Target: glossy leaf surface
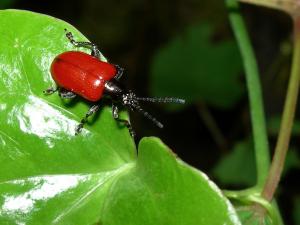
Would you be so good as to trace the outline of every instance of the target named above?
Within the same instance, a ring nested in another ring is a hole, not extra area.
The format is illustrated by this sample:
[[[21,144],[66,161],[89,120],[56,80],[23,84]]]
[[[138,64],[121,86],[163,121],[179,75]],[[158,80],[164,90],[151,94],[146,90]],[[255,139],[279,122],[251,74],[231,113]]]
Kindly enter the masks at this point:
[[[104,106],[100,112],[92,118],[80,135],[74,136],[75,127],[89,107],[89,103],[79,98],[70,102],[62,101],[58,95],[44,96],[42,91],[54,84],[49,73],[50,64],[57,54],[75,48],[65,39],[64,27],[71,31],[77,40],[87,40],[79,32],[67,23],[51,17],[26,11],[6,10],[0,12],[0,125],[0,224],[27,224],[77,224],[81,225],[91,224],[114,225],[129,224],[133,225],[162,224],[196,224],[240,224],[232,207],[216,186],[203,174],[180,161],[171,151],[156,138],[144,138],[139,145],[139,154],[137,158],[135,145],[126,128],[118,125],[112,117],[110,106]],[[124,112],[121,117],[127,117]]]

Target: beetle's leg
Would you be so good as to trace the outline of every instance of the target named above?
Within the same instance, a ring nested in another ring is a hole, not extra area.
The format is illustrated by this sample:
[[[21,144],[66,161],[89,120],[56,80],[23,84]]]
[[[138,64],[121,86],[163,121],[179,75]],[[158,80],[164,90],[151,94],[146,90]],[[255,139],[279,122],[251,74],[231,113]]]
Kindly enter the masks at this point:
[[[66,99],[72,99],[76,97],[77,95],[71,91],[65,90],[67,89],[60,88],[58,91],[60,97]]]
[[[114,78],[117,80],[118,80],[122,77],[124,70],[124,68],[123,68],[118,65],[114,65],[117,70],[117,72]]]
[[[100,107],[98,104],[96,105],[94,105],[90,107],[90,108],[83,119],[81,120],[80,124],[76,127],[75,132],[76,135],[80,133],[84,125],[87,121],[88,117],[95,113],[96,112],[97,112]]]
[[[90,42],[81,42],[75,41],[72,33],[67,31],[67,29],[65,29],[66,33],[66,36],[72,44],[76,47],[82,47],[87,48],[91,50],[91,55],[95,57],[100,58],[101,55],[99,50],[97,46],[94,44]]]
[[[117,105],[116,106],[113,102],[112,105],[112,114],[114,119],[119,122],[124,124],[128,129],[131,136],[133,137],[135,136],[135,132],[134,132],[132,127],[128,120],[122,119],[119,118],[119,113],[118,113],[119,111]]]
[[[55,93],[57,90],[58,92],[58,87],[50,87],[43,91],[44,94],[49,95]]]

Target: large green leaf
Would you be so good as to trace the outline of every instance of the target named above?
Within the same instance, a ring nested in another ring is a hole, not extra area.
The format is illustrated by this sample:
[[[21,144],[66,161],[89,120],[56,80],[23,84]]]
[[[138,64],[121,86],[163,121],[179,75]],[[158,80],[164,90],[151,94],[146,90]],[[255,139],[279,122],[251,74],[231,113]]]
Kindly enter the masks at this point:
[[[6,10],[0,12],[0,116],[0,224],[44,224],[73,224],[84,225],[88,224],[117,225],[125,224],[135,225],[210,224],[240,224],[231,205],[218,189],[205,175],[180,161],[171,151],[156,138],[144,138],[139,145],[139,154],[137,158],[135,145],[126,128],[118,126],[112,117],[110,107],[103,107],[102,111],[91,120],[80,135],[74,136],[75,127],[90,105],[81,99],[71,102],[64,102],[56,95],[44,96],[42,91],[53,84],[49,71],[49,67],[55,55],[74,48],[65,37],[64,28],[69,29],[79,41],[87,39],[67,23],[48,16],[25,11]],[[122,117],[128,116],[122,112]]]
[[[239,79],[239,74],[242,70],[242,63],[236,43],[232,40],[222,41],[214,43],[210,40],[212,35],[212,25],[207,23],[196,25],[190,27],[181,35],[173,39],[165,46],[158,51],[154,58],[151,73],[151,90],[155,96],[178,96],[183,97],[190,102],[195,102],[204,101],[213,106],[224,108],[228,108],[234,105],[240,98],[243,92],[243,88]]]

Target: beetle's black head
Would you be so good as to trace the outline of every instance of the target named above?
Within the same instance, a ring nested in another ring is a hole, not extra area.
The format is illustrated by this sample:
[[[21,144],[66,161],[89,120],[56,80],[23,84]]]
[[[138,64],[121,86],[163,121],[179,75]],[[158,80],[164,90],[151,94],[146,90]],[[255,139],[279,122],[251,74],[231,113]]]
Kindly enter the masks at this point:
[[[139,102],[136,95],[131,91],[128,92],[123,94],[122,97],[121,101],[123,105],[127,107],[128,108],[129,108],[133,111],[137,108],[139,107]]]

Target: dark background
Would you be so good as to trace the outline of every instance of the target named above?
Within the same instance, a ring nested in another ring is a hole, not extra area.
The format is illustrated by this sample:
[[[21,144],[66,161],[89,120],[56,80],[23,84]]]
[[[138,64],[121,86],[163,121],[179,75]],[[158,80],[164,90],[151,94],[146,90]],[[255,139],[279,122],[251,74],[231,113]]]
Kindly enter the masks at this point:
[[[126,69],[124,81],[127,87],[135,91],[140,95],[151,96],[151,67],[158,51],[165,46],[175,37],[185,32],[188,27],[208,21],[213,31],[210,40],[212,45],[220,43],[225,40],[234,40],[223,1],[215,0],[176,0],[172,1],[162,0],[130,0],[126,1],[116,0],[111,1],[93,0],[56,1],[52,0],[37,1],[33,0],[7,0],[0,3],[1,8],[12,8],[29,10],[50,15],[66,21],[73,25],[93,42],[99,46],[101,51],[111,62],[121,65]],[[183,160],[206,173],[222,188],[242,188],[250,185],[236,181],[228,182],[213,172],[215,168],[221,160],[232,152],[236,143],[251,140],[251,127],[244,75],[241,70],[239,81],[244,89],[244,93],[234,105],[226,109],[214,106],[202,100],[189,102],[186,107],[179,110],[170,110],[157,105],[149,105],[145,108],[154,114],[165,124],[165,128],[161,130],[139,115],[131,114],[131,120],[137,135],[137,140],[144,136],[158,136]],[[245,19],[256,54],[261,74],[266,114],[268,118],[278,117],[281,113],[289,75],[292,46],[292,24],[288,16],[278,11],[246,5],[242,5],[242,12]],[[296,224],[294,211],[300,202],[299,181],[299,138],[300,132],[295,131],[293,135],[291,145],[295,154],[290,158],[294,163],[289,167],[282,180],[278,193],[279,205],[286,224]],[[207,118],[211,118],[218,127],[224,141],[216,142],[214,136],[207,127]],[[273,150],[276,140],[276,125],[273,131],[271,123],[270,128],[270,145]],[[183,64],[188,74],[190,68],[188,64]],[[235,172],[243,174],[242,170]]]

